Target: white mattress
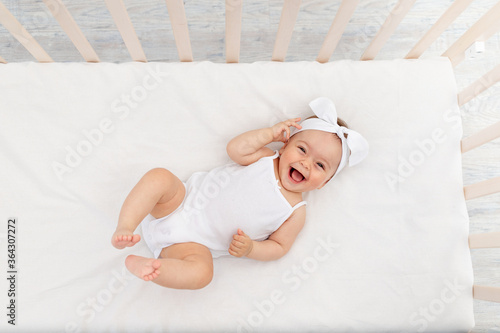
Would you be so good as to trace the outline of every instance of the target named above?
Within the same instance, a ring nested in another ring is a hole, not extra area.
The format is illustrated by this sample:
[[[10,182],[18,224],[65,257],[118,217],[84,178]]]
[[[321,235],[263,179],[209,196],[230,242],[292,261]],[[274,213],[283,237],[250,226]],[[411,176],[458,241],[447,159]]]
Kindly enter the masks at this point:
[[[210,62],[97,64],[77,63],[16,63],[0,65],[0,184],[1,245],[1,276],[5,276],[7,219],[17,217],[16,248],[16,326],[9,325],[3,309],[0,330],[4,332],[50,331],[55,332],[221,331],[234,332],[267,331],[466,331],[474,326],[472,294],[473,275],[468,242],[468,217],[463,196],[460,145],[462,131],[453,70],[445,57],[425,60],[315,62],[232,64],[215,64]],[[185,181],[192,172],[206,170],[230,162],[225,149],[228,140],[242,132],[271,125],[291,117],[312,115],[307,103],[320,95],[334,99],[339,114],[354,129],[362,133],[370,143],[370,155],[361,164],[345,170],[323,189],[304,195],[308,202],[306,225],[289,253],[278,261],[264,262],[228,257],[214,260],[215,276],[210,286],[198,291],[170,290],[132,276],[123,265],[127,254],[152,256],[144,242],[120,252],[109,244],[124,199],[143,174],[154,167],[166,167]],[[1,304],[7,304],[8,280],[0,278]]]

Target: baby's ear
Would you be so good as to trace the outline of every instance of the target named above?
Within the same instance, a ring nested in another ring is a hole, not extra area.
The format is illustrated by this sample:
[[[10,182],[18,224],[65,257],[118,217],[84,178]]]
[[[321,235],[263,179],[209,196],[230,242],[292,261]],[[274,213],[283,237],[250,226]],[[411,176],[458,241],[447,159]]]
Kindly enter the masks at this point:
[[[288,140],[287,143],[286,141],[282,147],[281,147],[279,151],[279,155],[281,155],[288,144],[289,142]]]

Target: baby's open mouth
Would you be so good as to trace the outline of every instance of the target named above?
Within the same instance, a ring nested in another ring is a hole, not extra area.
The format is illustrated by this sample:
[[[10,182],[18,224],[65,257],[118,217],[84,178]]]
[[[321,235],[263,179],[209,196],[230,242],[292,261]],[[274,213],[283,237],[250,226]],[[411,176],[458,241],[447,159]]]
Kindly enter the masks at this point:
[[[293,181],[297,183],[300,182],[306,178],[298,171],[292,167],[291,167],[289,172],[289,176]]]

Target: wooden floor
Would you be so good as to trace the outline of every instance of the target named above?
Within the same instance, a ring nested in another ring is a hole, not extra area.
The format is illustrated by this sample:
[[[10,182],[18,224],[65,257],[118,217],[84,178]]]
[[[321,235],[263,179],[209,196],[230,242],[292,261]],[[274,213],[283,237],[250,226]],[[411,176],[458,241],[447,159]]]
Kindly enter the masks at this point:
[[[131,59],[103,1],[99,0],[62,0],[103,62],[127,62]],[[224,0],[184,0],[194,60],[209,60],[215,62],[225,62],[224,36],[225,32]],[[179,61],[165,3],[161,0],[124,0],[147,57],[148,61]],[[242,38],[240,62],[251,62],[270,59],[281,13],[283,0],[245,0],[243,4]],[[81,56],[49,12],[42,1],[24,0],[1,0],[4,4],[26,28],[55,61],[84,61]],[[314,61],[339,6],[340,0],[303,0],[286,61],[310,60]],[[391,0],[361,0],[331,60],[359,58],[397,1]],[[389,59],[402,58],[453,1],[447,0],[417,0],[409,13],[375,59]],[[473,101],[461,107],[465,137],[500,120],[500,84],[498,83]],[[469,184],[500,175],[500,141],[498,140],[463,155],[464,184]],[[486,43],[485,52],[466,60],[456,67],[456,79],[460,90],[500,63],[500,33],[496,32]],[[490,8],[496,4],[498,0],[475,0],[469,7],[426,52],[423,57],[439,56],[465,31]],[[470,232],[500,231],[500,194],[469,200]],[[500,286],[500,249],[472,250],[475,284]],[[500,304],[478,301],[474,302],[477,327],[472,332],[487,332],[497,327],[500,333]],[[0,55],[8,62],[34,60],[32,56],[0,25]]]

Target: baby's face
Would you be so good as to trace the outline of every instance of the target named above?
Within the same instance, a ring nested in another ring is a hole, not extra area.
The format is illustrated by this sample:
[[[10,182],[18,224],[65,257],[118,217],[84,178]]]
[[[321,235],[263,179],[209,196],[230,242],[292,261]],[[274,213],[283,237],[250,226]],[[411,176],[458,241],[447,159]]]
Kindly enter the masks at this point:
[[[280,150],[279,177],[282,185],[288,190],[294,192],[306,192],[323,187],[334,174],[338,167],[342,156],[342,146],[340,138],[335,134],[317,130],[305,130],[294,135],[290,139]]]

